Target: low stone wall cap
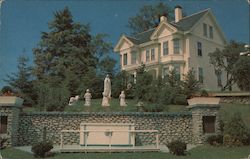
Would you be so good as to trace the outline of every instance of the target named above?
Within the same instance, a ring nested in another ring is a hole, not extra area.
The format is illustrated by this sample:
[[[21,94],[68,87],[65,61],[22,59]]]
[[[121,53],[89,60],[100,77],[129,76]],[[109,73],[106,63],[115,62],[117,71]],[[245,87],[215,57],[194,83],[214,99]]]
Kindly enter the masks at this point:
[[[3,106],[9,106],[18,107],[22,106],[24,100],[22,98],[14,96],[0,96],[0,107]]]

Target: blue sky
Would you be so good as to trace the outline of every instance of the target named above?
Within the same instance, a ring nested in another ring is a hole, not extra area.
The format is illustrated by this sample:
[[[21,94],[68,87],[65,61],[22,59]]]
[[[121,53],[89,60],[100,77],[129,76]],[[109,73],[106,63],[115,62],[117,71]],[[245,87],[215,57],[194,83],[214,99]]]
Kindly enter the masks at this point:
[[[138,11],[140,7],[146,4],[153,4],[160,1],[154,0],[74,0],[5,0],[2,5],[1,14],[0,46],[0,88],[6,84],[1,80],[9,73],[17,71],[17,58],[22,54],[27,55],[32,60],[32,49],[38,44],[40,37],[42,31],[48,31],[48,22],[53,19],[53,12],[63,9],[67,5],[71,11],[75,21],[82,23],[90,23],[92,32],[93,34],[100,33],[105,33],[109,35],[108,41],[115,45],[122,33],[129,33],[129,29],[127,27],[128,18],[135,15]],[[165,0],[161,0],[173,7],[176,5],[181,5],[187,15],[203,10],[210,7],[228,40],[232,39],[243,42],[249,43],[249,19],[250,15],[249,10],[249,6],[246,0]],[[118,61],[118,56],[113,53],[113,57]]]

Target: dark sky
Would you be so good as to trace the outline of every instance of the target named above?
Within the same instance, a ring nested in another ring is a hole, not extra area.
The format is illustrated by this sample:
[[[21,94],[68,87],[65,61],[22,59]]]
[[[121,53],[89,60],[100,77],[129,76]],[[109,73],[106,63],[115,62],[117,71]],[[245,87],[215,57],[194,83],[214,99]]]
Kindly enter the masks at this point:
[[[156,0],[5,0],[2,5],[1,14],[0,47],[0,89],[3,85],[7,85],[1,80],[9,73],[17,71],[17,57],[23,53],[31,58],[32,63],[32,49],[38,44],[40,37],[40,33],[43,31],[48,31],[48,22],[53,19],[53,12],[63,9],[67,5],[71,11],[75,21],[82,23],[90,23],[92,32],[94,34],[101,33],[105,33],[109,35],[108,41],[113,43],[114,46],[122,33],[129,33],[129,29],[126,27],[129,17],[133,16],[138,12],[139,8],[146,4],[154,4],[160,2]],[[229,40],[233,39],[239,41],[244,42],[249,44],[249,6],[246,0],[165,0],[167,1],[161,0],[173,7],[176,5],[181,5],[187,15],[209,8],[210,7],[226,37]],[[114,54],[113,57],[118,61],[119,56]]]

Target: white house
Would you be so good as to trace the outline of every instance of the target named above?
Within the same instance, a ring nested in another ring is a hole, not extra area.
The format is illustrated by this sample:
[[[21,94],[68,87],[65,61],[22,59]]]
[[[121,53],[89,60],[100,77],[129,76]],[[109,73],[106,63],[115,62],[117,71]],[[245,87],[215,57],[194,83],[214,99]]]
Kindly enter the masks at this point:
[[[156,77],[163,77],[168,74],[170,69],[174,69],[182,81],[184,73],[185,74],[191,69],[195,70],[197,78],[203,86],[204,89],[213,90],[219,90],[221,83],[225,83],[225,73],[222,73],[216,76],[214,68],[209,62],[209,58],[208,53],[215,51],[216,48],[221,49],[226,45],[227,41],[210,8],[185,17],[182,16],[182,8],[179,6],[175,6],[175,21],[169,22],[167,18],[163,16],[160,19],[159,26],[133,36],[122,35],[114,49],[114,51],[120,53],[120,58],[121,70],[125,70],[132,74],[136,75],[136,69],[143,63],[150,72]]]

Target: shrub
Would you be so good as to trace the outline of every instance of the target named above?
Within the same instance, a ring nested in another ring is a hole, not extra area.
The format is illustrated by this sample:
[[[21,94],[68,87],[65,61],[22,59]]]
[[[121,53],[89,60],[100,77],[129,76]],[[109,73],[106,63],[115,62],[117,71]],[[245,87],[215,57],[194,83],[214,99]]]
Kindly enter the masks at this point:
[[[226,134],[228,135],[224,135],[223,140],[224,145],[230,147],[239,146],[243,146],[243,144],[240,140],[235,138],[236,137],[231,137],[233,136]]]
[[[11,87],[9,86],[4,86],[1,90],[2,94],[5,95],[11,95],[11,94],[13,91]]]
[[[247,138],[242,141],[243,145],[250,145],[250,132],[247,136]]]
[[[37,95],[38,93],[37,105],[39,109],[39,110],[48,111],[63,111],[65,107],[68,103],[68,101],[70,97],[70,93],[66,85],[62,83],[62,84],[57,85],[53,85],[45,83],[37,83],[36,85]]]
[[[209,95],[207,91],[205,90],[201,90],[200,95],[203,97],[208,97]]]
[[[5,142],[8,140],[6,138],[0,137],[0,150],[5,148]]]
[[[180,156],[181,155],[185,155],[185,150],[186,152],[187,147],[186,143],[185,143],[181,141],[177,140],[178,141],[173,141],[168,144],[167,145],[167,146],[169,150],[172,154]]]
[[[47,156],[46,155],[52,148],[53,150],[53,146],[52,142],[48,142],[42,141],[44,142],[40,142],[34,145],[33,145],[31,150],[34,154],[35,157],[39,157],[43,158]]]
[[[223,141],[224,145],[229,146],[242,146],[244,141],[246,141],[248,137],[249,131],[246,126],[241,117],[241,114],[239,113],[235,113],[231,119],[229,120],[231,121],[226,122],[224,128],[224,137]]]
[[[173,101],[174,104],[181,105],[186,105],[187,103],[187,96],[183,94],[177,94]]]
[[[216,146],[221,145],[223,142],[223,136],[221,135],[211,135],[213,136],[209,136],[207,139],[207,142],[211,145]]]

